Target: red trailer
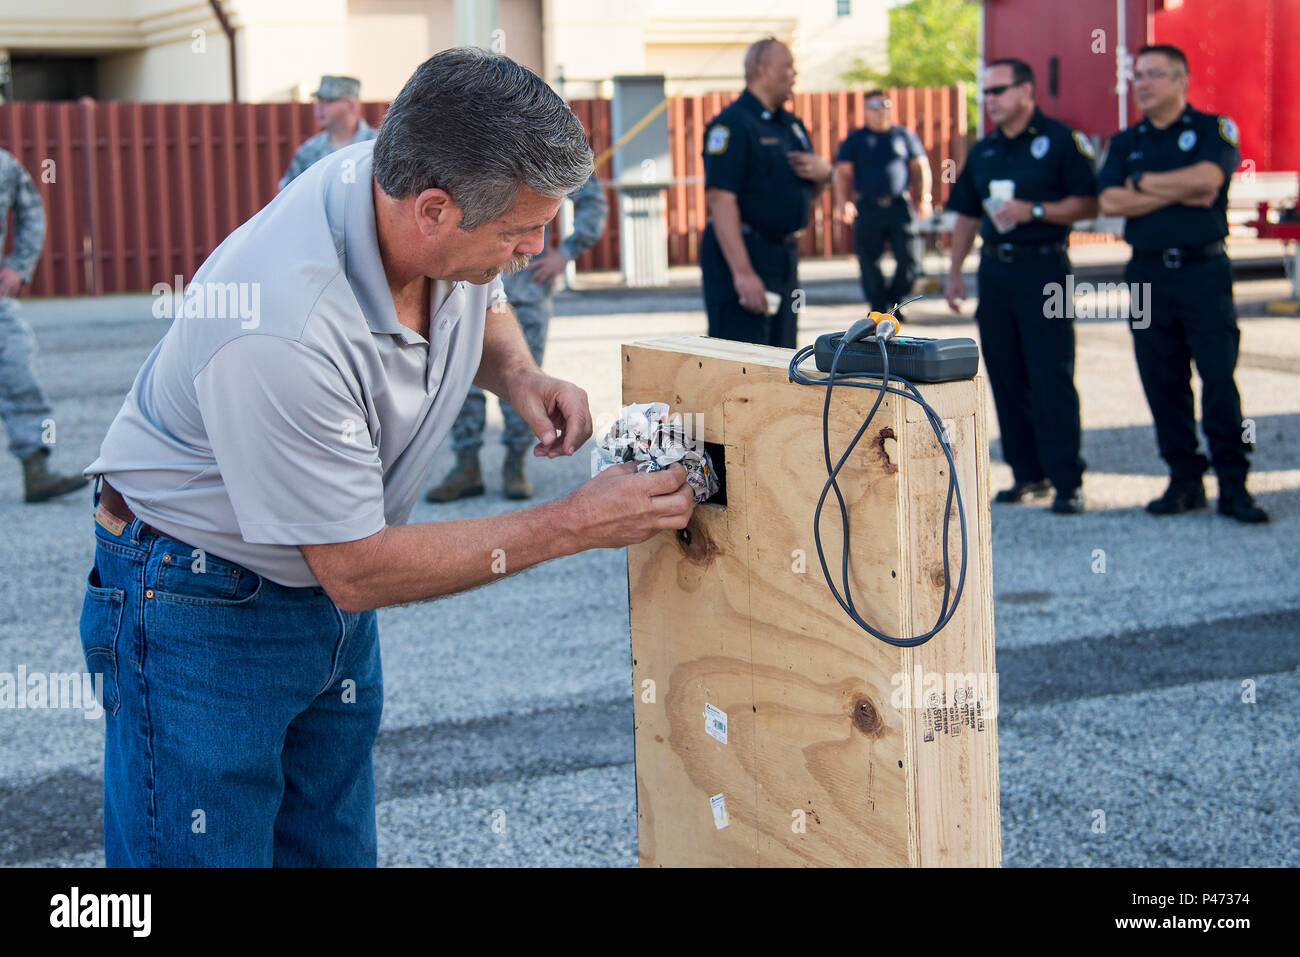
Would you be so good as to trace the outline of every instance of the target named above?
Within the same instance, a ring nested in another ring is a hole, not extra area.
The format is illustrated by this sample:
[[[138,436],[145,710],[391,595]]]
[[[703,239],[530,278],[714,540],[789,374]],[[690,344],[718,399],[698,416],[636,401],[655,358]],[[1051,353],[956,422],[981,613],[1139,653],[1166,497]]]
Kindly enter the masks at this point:
[[[1293,48],[1300,35],[1300,0],[985,0],[981,0],[981,61],[1015,56],[1031,64],[1038,78],[1038,99],[1044,111],[1102,140],[1140,116],[1128,89],[1127,74],[1135,50],[1147,43],[1172,43],[1186,52],[1191,72],[1189,101],[1200,110],[1232,115],[1240,131],[1244,171],[1287,171],[1300,169],[1300,113],[1293,104],[1300,87],[1300,61]]]
[[[1229,193],[1229,222],[1236,227],[1253,227],[1260,238],[1281,239],[1287,247],[1283,260],[1293,284],[1293,299],[1272,305],[1275,312],[1300,313],[1300,254],[1296,225],[1280,222],[1282,209],[1296,207],[1300,164],[1300,112],[1293,104],[1300,87],[1300,60],[1289,47],[1300,38],[1300,0],[980,0],[980,54],[982,64],[1005,56],[1026,60],[1036,72],[1038,102],[1043,110],[1104,143],[1118,130],[1136,122],[1141,116],[1130,91],[1129,78],[1135,51],[1147,43],[1170,43],[1185,51],[1190,68],[1189,102],[1200,110],[1232,116],[1239,130],[1242,161]],[[979,110],[979,129],[984,132],[984,111]]]

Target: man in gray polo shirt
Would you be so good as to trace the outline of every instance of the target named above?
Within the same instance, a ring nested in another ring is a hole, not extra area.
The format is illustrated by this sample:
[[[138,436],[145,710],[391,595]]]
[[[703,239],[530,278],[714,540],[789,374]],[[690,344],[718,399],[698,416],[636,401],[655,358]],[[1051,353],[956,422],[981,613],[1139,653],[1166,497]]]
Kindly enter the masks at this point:
[[[176,319],[140,371],[88,474],[103,477],[96,498],[96,551],[80,622],[88,670],[105,675],[105,860],[116,865],[374,865],[377,853],[371,749],[379,726],[383,688],[374,608],[451,594],[500,578],[502,551],[510,572],[591,547],[620,547],[687,524],[693,501],[680,466],[653,475],[612,468],[557,502],[493,518],[405,525],[433,457],[473,383],[507,398],[539,438],[534,455],[571,455],[592,433],[585,392],[537,369],[497,278],[535,255],[563,197],[591,176],[592,156],[578,119],[539,78],[505,57],[455,48],[423,63],[393,103],[377,140],[344,148],[318,162],[213,252],[184,292],[166,302]]]

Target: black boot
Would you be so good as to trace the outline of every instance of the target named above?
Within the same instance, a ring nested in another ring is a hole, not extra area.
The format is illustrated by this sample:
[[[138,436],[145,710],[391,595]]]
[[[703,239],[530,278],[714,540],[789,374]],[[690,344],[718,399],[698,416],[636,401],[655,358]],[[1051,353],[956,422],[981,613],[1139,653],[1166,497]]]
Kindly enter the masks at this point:
[[[1146,506],[1148,512],[1158,515],[1179,514],[1187,511],[1206,507],[1207,503],[1202,478],[1192,479],[1171,479],[1169,486],[1163,495]]]
[[[1035,498],[1041,497],[1051,490],[1051,484],[1048,480],[1044,479],[1034,482],[1022,483],[1016,482],[1011,488],[999,491],[994,498],[994,502],[1005,504],[1017,503],[1026,497]]]
[[[1085,504],[1081,487],[1066,491],[1057,490],[1056,495],[1051,507],[1052,512],[1058,514],[1079,514],[1085,511]]]
[[[1256,504],[1253,498],[1246,489],[1244,481],[1230,481],[1221,479],[1218,506],[1219,513],[1245,523],[1265,523],[1269,521],[1269,515]]]

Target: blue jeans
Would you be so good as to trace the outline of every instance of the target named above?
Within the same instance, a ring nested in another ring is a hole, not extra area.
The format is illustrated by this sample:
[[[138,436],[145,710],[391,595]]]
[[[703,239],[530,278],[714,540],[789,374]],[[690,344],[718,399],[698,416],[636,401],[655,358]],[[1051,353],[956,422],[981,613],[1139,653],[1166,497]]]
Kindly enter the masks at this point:
[[[320,587],[286,588],[246,568],[145,529],[138,519],[115,531],[96,520],[97,547],[81,615],[80,633],[89,673],[102,673],[106,729],[104,783],[104,841],[107,866],[376,866],[377,847],[372,749],[379,729],[383,694],[376,612],[342,612]]]

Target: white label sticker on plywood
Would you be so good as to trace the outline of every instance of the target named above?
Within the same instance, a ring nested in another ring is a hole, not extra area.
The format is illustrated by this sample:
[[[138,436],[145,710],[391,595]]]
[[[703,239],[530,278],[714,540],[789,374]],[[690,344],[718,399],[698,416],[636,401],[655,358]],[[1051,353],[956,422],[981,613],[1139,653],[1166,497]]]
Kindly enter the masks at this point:
[[[706,732],[717,740],[724,744],[728,744],[727,721],[726,713],[707,703],[704,714]]]
[[[719,794],[710,798],[710,803],[712,810],[716,829],[723,829],[727,827],[729,823],[726,811],[725,802],[725,798],[723,794]]]

